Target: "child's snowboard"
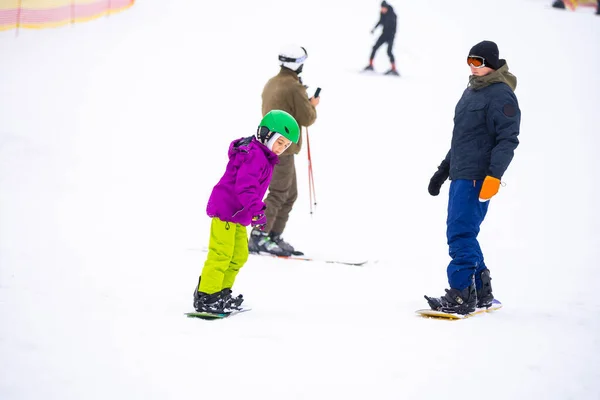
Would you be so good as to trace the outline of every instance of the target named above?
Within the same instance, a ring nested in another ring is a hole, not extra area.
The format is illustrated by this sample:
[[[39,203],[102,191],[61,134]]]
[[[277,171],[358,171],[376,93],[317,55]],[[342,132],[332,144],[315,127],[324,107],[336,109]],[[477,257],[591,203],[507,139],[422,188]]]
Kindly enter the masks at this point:
[[[184,314],[189,318],[198,318],[208,320],[223,319],[231,316],[237,314],[251,310],[251,308],[240,308],[242,309],[231,311],[232,312],[221,313],[199,312],[190,312]]]
[[[417,314],[423,317],[427,318],[442,319],[450,320],[465,319],[477,315],[496,310],[502,308],[502,304],[499,300],[494,299],[491,306],[488,308],[477,308],[474,312],[464,315],[433,310],[431,309],[421,309],[416,311]]]

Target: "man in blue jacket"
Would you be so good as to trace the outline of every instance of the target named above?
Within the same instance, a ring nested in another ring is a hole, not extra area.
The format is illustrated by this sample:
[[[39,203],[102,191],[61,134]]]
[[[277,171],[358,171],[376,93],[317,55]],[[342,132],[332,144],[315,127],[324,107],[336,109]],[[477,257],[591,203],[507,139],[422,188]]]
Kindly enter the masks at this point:
[[[476,307],[489,307],[493,301],[490,273],[486,266],[477,238],[480,228],[488,209],[489,201],[499,190],[501,179],[513,157],[514,151],[519,143],[518,139],[521,113],[514,92],[517,82],[516,77],[509,72],[507,62],[499,57],[499,50],[494,42],[484,41],[475,45],[469,53],[467,60],[471,73],[468,86],[455,108],[454,126],[450,150],[429,183],[428,191],[433,196],[437,196],[442,185],[449,177],[452,181],[450,186],[447,223],[447,239],[452,260],[448,266],[447,271],[450,288],[443,297],[437,298],[425,296],[432,309],[451,313],[466,314],[475,311]]]

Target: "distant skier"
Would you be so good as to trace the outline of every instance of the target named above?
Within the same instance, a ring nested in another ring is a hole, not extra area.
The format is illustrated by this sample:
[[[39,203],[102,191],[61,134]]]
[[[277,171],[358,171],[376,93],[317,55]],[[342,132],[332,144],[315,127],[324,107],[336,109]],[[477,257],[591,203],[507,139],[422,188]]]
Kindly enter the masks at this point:
[[[208,254],[197,286],[194,292],[194,308],[199,312],[221,313],[238,309],[243,301],[243,295],[233,297],[231,289],[238,273],[248,259],[248,240],[246,226],[251,225],[256,228],[264,228],[266,224],[264,196],[271,181],[274,167],[279,161],[278,157],[293,143],[298,143],[300,129],[295,119],[285,111],[273,110],[264,116],[255,135],[231,141],[228,153],[229,159],[225,173],[213,189],[207,205],[207,215],[212,219]]]
[[[447,268],[450,289],[440,298],[425,297],[432,309],[450,313],[467,314],[474,311],[476,307],[489,308],[493,299],[490,272],[486,265],[477,237],[488,209],[490,199],[498,192],[502,178],[512,159],[519,140],[521,114],[515,94],[517,79],[509,71],[506,61],[499,58],[499,50],[494,42],[484,41],[475,45],[468,54],[467,62],[471,70],[468,86],[455,108],[454,126],[450,150],[429,183],[428,191],[433,196],[437,196],[442,185],[449,177],[452,181],[450,186],[447,223],[447,239],[451,261]]]
[[[365,69],[366,71],[370,71],[374,70],[373,63],[377,51],[383,44],[387,43],[387,52],[391,65],[391,69],[386,72],[386,75],[399,75],[396,69],[395,58],[392,52],[397,26],[397,17],[392,6],[385,1],[382,1],[381,8],[380,20],[371,31],[372,35],[374,33],[377,27],[381,25],[383,28],[382,32],[372,49],[369,64]]]

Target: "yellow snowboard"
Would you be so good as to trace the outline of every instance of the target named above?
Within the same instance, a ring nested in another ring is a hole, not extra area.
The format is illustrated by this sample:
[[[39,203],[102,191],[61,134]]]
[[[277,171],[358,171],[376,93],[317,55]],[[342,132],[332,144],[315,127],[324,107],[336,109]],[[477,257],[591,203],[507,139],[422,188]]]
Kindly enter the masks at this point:
[[[465,319],[477,315],[496,310],[502,308],[502,304],[498,300],[494,299],[491,306],[488,308],[478,308],[473,312],[465,315],[450,313],[443,312],[430,309],[421,309],[416,311],[417,314],[423,317],[427,318],[442,319],[450,320]]]

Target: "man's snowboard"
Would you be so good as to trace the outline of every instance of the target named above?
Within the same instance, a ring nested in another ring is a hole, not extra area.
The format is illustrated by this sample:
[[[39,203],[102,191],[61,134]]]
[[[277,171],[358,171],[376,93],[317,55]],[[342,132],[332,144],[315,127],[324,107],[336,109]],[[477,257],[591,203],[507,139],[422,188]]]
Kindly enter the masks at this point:
[[[417,314],[421,316],[426,318],[443,319],[451,320],[464,319],[477,315],[496,310],[502,308],[502,304],[499,300],[494,299],[491,306],[488,308],[478,308],[473,312],[465,315],[450,313],[443,312],[430,309],[421,309],[416,311]]]
[[[241,308],[241,309],[229,312],[223,313],[198,312],[194,312],[184,313],[189,318],[198,318],[208,320],[223,319],[231,316],[237,314],[251,310],[251,308]]]

